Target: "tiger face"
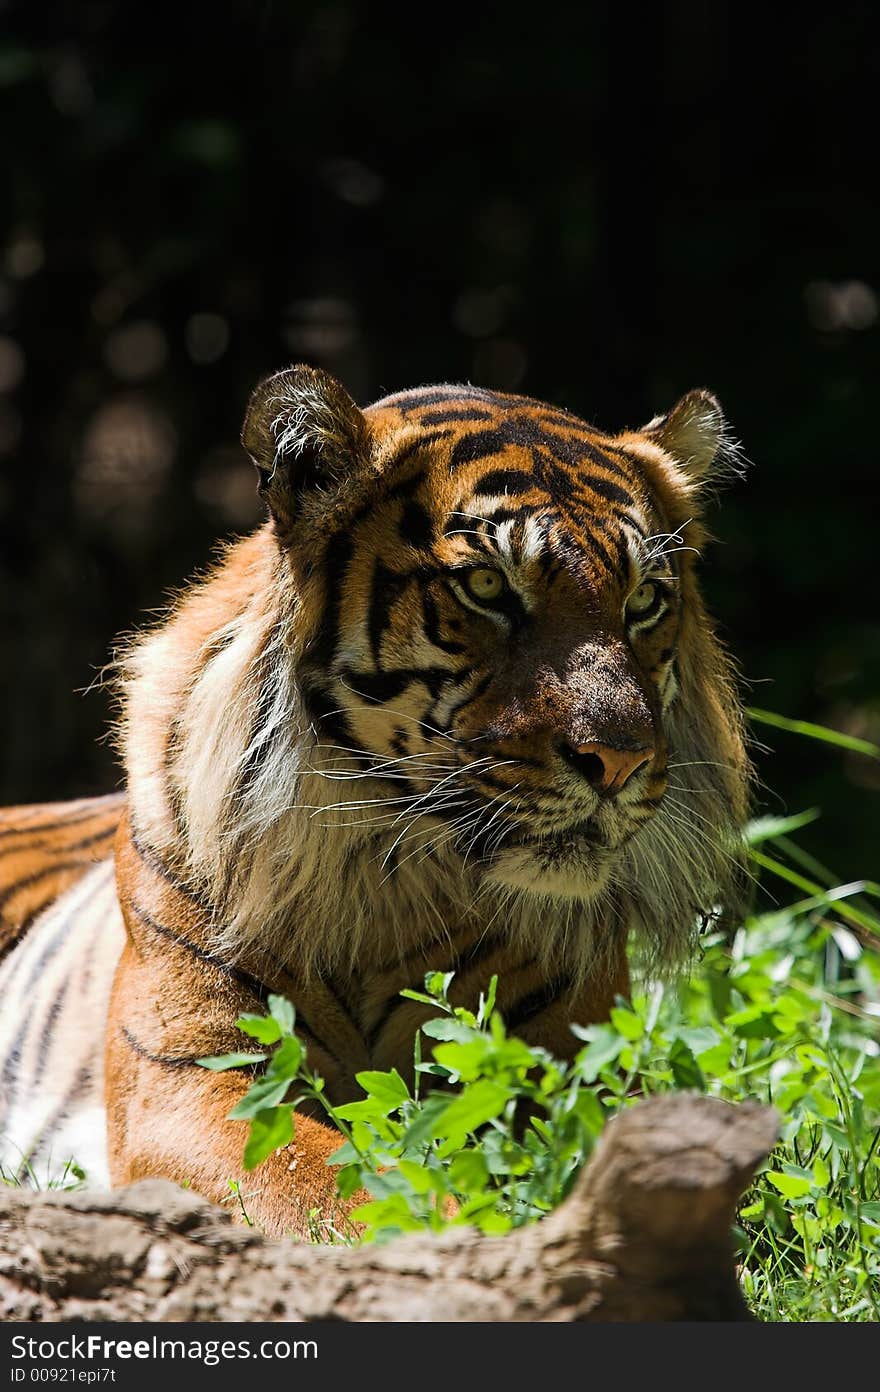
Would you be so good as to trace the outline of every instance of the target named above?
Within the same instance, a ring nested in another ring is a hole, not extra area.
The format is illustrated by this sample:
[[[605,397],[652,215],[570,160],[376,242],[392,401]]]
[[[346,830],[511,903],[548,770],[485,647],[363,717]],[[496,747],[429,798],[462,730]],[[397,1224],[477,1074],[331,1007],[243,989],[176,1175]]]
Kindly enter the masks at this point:
[[[592,901],[614,884],[626,848],[639,843],[669,794],[671,767],[719,765],[708,780],[717,807],[715,821],[736,821],[744,758],[737,743],[737,715],[695,581],[694,559],[704,534],[699,520],[700,488],[723,443],[724,426],[718,402],[698,391],[642,431],[606,436],[566,411],[520,396],[446,385],[390,396],[362,413],[327,375],[302,368],[278,375],[257,388],[242,438],[260,470],[261,489],[271,509],[280,563],[299,597],[298,681],[317,733],[313,763],[327,778],[370,779],[377,792],[340,804],[362,812],[371,833],[385,836],[392,869],[395,858],[453,849],[470,871],[489,884],[562,899]],[[713,730],[710,745],[728,752],[730,776],[720,760],[695,760],[711,726],[727,719],[730,730]]]

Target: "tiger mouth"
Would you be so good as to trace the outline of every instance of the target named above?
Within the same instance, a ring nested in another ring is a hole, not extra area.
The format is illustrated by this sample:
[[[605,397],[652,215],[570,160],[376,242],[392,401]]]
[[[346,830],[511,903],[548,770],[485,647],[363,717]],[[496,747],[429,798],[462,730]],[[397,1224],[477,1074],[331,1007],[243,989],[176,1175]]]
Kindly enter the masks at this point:
[[[581,822],[543,833],[524,832],[520,835],[515,835],[508,844],[538,848],[562,847],[568,843],[580,845],[585,844],[592,847],[601,847],[607,844],[594,819],[590,818]]]
[[[536,856],[542,862],[556,862],[573,860],[590,861],[611,849],[608,842],[593,818],[567,826],[538,833],[525,829],[512,831],[494,849],[489,859],[494,860],[510,852],[522,852]]]

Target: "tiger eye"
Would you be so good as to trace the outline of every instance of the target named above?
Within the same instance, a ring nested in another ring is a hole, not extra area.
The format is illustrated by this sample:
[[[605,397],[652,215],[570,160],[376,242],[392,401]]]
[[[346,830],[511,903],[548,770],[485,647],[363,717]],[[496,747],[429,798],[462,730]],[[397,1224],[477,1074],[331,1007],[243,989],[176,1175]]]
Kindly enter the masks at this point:
[[[506,587],[504,577],[496,570],[489,568],[477,568],[468,572],[464,580],[464,587],[472,598],[482,603],[490,603],[500,598]]]
[[[657,596],[657,585],[653,582],[645,582],[631,593],[626,602],[626,614],[631,617],[639,616],[648,612],[654,604]]]

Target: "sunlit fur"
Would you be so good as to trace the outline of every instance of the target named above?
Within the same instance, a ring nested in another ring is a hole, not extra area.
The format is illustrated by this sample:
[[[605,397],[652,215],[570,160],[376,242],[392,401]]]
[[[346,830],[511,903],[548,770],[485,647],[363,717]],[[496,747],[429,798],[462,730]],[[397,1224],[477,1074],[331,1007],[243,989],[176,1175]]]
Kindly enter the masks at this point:
[[[125,695],[122,742],[136,826],[144,837],[205,890],[214,908],[214,946],[233,959],[256,950],[302,970],[345,969],[374,954],[406,953],[446,925],[501,923],[512,941],[535,952],[545,972],[563,965],[579,977],[596,969],[612,925],[636,926],[655,961],[669,965],[688,953],[699,918],[729,897],[745,795],[738,700],[697,591],[694,561],[705,537],[695,517],[701,484],[647,433],[621,436],[613,443],[630,451],[658,496],[666,531],[645,548],[647,559],[675,569],[683,596],[674,693],[662,715],[670,752],[670,785],[657,810],[609,862],[569,892],[517,867],[530,857],[520,849],[500,850],[500,870],[463,855],[467,842],[448,834],[422,797],[431,785],[421,778],[407,801],[398,779],[425,767],[452,792],[471,754],[450,729],[425,721],[424,689],[404,691],[374,718],[340,682],[334,689],[342,713],[358,705],[368,762],[330,738],[305,701],[299,672],[322,625],[329,596],[321,575],[322,549],[372,494],[377,512],[384,493],[401,478],[394,460],[426,436],[425,455],[442,461],[474,423],[467,412],[530,410],[536,402],[448,388],[443,399],[464,415],[442,439],[420,419],[437,407],[410,408],[406,395],[364,413],[373,431],[372,456],[348,498],[318,491],[308,502],[314,518],[324,517],[323,535],[282,542],[272,521],[252,538],[234,545],[204,582],[187,590],[168,621],[135,644],[121,661]],[[280,458],[305,448],[303,414],[288,384],[289,417],[278,413],[278,390],[269,405]],[[388,535],[370,533],[368,517],[350,566],[365,577],[353,605],[367,606],[372,558],[387,560]],[[363,615],[356,607],[341,627],[339,648],[356,658]],[[408,755],[400,756],[388,742],[388,711],[412,734]],[[718,460],[721,414],[711,411],[705,453]],[[446,498],[437,497],[437,522],[444,523]],[[485,474],[499,465],[494,455],[478,465]],[[345,427],[336,421],[336,450]],[[499,809],[487,799],[486,819]]]
[[[295,1001],[298,1028],[334,1102],[358,1096],[357,1070],[394,1067],[411,1075],[414,1032],[427,1011],[399,991],[420,986],[427,970],[454,972],[453,994],[472,1003],[497,972],[499,1005],[512,1031],[563,1056],[579,1047],[569,1024],[601,1019],[629,985],[625,949],[632,932],[650,969],[668,971],[687,958],[705,916],[734,907],[749,775],[735,685],[698,591],[705,496],[738,459],[715,398],[697,391],[643,429],[609,437],[554,406],[463,385],[413,389],[360,411],[332,377],[300,366],[262,383],[249,408],[242,439],[256,466],[269,517],[253,535],[228,545],[215,568],[183,589],[159,625],[125,645],[115,665],[126,797],[0,813],[0,982],[31,1003],[23,1013],[5,1001],[0,1041],[2,1159],[16,1168],[81,1143],[99,1179],[106,1159],[114,1184],[162,1173],[219,1200],[241,1168],[242,1125],[226,1118],[248,1082],[240,1073],[208,1074],[196,1060],[242,1046],[235,1019],[277,990]],[[270,1231],[308,1231],[313,1209],[334,1209],[330,1156],[339,1138],[316,1118],[298,1114],[296,1139],[247,1179],[250,1212]],[[639,769],[604,797],[593,750],[637,752]],[[495,569],[504,578],[503,608],[482,608],[466,584],[471,567]],[[633,613],[629,600],[645,584],[657,612]],[[114,831],[117,896],[107,880]],[[109,1153],[98,1134],[107,1097]]]

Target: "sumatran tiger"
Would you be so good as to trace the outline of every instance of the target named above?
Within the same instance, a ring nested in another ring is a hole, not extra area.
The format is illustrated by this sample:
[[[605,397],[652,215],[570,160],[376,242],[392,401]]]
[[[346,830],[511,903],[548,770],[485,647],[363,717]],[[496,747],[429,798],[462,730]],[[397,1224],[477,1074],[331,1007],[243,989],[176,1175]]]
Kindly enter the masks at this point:
[[[643,428],[610,436],[555,405],[469,386],[441,385],[395,393],[362,411],[329,374],[299,365],[263,381],[250,400],[242,436],[269,513],[254,535],[232,542],[212,571],[184,590],[160,625],[133,640],[117,659],[124,795],[9,811],[0,823],[2,1121],[7,1167],[50,1165],[73,1153],[96,1183],[165,1175],[219,1201],[242,1175],[243,1125],[227,1118],[251,1077],[200,1068],[197,1059],[243,1047],[234,1021],[274,991],[292,999],[309,1059],[336,1104],[360,1095],[354,1075],[363,1068],[412,1070],[414,1035],[426,1009],[399,994],[434,970],[454,972],[453,999],[471,1002],[497,973],[499,1008],[512,1032],[568,1058],[579,1045],[569,1025],[601,1020],[628,989],[627,942],[631,934],[657,970],[687,959],[701,920],[732,901],[750,776],[735,685],[697,587],[705,495],[735,455],[717,400],[700,389]],[[335,1131],[303,1110],[293,1140],[246,1180],[251,1216],[270,1232],[306,1232],[311,1211],[333,1209]]]

